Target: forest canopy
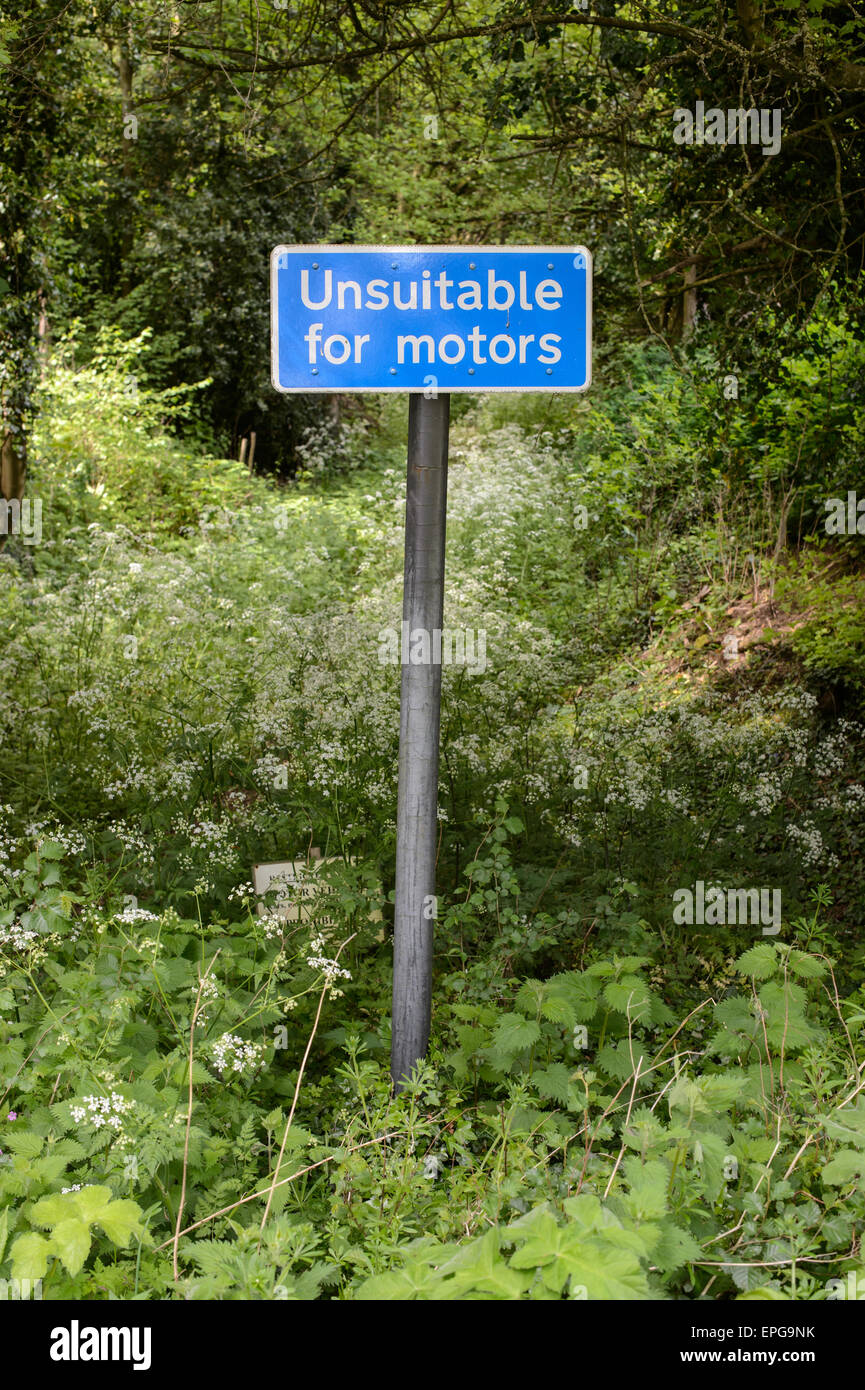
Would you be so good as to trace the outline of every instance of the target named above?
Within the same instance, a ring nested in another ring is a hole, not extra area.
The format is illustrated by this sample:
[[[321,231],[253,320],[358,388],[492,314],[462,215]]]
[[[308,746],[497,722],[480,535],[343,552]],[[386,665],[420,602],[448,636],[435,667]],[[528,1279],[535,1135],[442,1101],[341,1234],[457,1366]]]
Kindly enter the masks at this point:
[[[832,285],[853,281],[863,266],[863,19],[854,6],[826,3],[644,5],[602,0],[587,10],[511,2],[503,5],[292,3],[43,0],[0,7],[2,148],[5,190],[0,237],[6,263],[3,317],[9,425],[27,415],[35,343],[80,321],[89,335],[106,322],[131,337],[149,329],[146,364],[153,386],[205,381],[206,416],[220,449],[235,452],[240,436],[255,428],[261,465],[292,473],[311,406],[272,399],[260,346],[267,333],[266,255],[279,241],[577,243],[595,248],[599,361],[619,335],[650,334],[672,346],[703,316],[712,323],[720,362],[756,373],[772,371],[778,336],[767,323],[810,312]],[[715,140],[712,119],[684,142],[681,112],[764,114],[784,131],[779,146]]]

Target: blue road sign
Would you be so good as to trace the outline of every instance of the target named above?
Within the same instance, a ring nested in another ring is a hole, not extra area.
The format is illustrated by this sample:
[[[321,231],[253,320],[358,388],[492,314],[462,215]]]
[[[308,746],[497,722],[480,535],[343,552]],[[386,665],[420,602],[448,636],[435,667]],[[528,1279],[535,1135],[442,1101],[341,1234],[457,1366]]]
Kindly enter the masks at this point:
[[[277,246],[271,257],[272,379],[277,390],[288,393],[385,391],[462,392],[499,391],[583,391],[591,380],[591,255],[584,247],[310,246]]]

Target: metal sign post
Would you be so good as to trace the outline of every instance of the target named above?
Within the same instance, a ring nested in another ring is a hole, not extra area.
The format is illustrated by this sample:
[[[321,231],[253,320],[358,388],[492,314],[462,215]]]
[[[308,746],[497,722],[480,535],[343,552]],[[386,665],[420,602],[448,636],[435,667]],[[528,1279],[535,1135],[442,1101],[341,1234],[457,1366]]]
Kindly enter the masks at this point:
[[[395,1088],[401,1088],[418,1060],[425,1056],[430,1032],[433,937],[436,908],[435,885],[441,682],[441,662],[422,663],[402,665],[397,826],[391,1071]],[[416,633],[425,634],[430,652],[443,622],[449,407],[449,395],[431,399],[414,393],[410,396],[405,536],[403,632],[409,645]]]
[[[410,393],[406,520],[397,833],[391,1074],[396,1089],[401,1089],[427,1051],[431,1020],[433,932],[437,909],[435,883],[449,406],[451,392],[575,392],[587,389],[591,374],[591,256],[584,247],[358,246],[277,246],[271,260],[272,370],[274,388],[289,393],[406,392]],[[412,636],[420,638],[418,660]]]

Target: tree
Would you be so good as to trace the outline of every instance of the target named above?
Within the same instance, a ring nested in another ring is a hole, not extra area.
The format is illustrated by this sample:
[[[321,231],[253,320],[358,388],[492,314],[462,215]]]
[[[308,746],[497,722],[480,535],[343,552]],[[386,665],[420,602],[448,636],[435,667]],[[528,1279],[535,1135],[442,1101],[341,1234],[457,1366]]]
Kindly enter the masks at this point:
[[[51,162],[65,138],[61,118],[68,55],[63,54],[69,24],[65,0],[32,0],[25,6],[0,0],[0,275],[0,493],[6,501],[22,497],[27,467],[27,432],[32,411],[40,324],[51,287],[44,252],[52,215]]]

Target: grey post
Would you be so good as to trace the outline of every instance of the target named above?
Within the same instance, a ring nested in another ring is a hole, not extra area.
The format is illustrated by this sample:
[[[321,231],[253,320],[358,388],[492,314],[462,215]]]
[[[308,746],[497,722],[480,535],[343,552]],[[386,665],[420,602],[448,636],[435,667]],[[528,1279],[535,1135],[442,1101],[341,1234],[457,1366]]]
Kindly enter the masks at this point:
[[[441,665],[432,659],[427,663],[402,665],[397,826],[391,1076],[398,1091],[426,1052],[430,1033],[440,721]],[[430,399],[415,393],[410,394],[405,539],[403,626],[401,652],[411,645],[411,634],[420,628],[428,634],[431,658],[434,633],[442,629],[443,617],[449,411],[449,394]]]

